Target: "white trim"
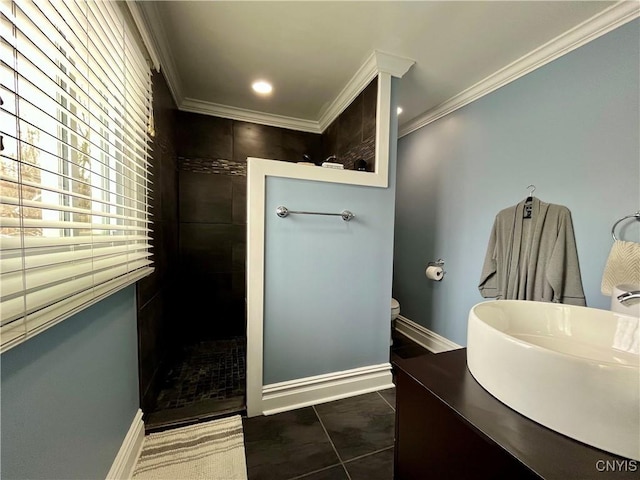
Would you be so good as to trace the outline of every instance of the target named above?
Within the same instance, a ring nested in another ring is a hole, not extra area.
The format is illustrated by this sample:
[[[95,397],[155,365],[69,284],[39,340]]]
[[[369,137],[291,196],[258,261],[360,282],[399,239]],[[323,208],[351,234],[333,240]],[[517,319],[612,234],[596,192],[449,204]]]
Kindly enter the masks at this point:
[[[406,58],[393,55],[375,50],[372,53],[335,99],[320,116],[319,120],[310,120],[265,113],[181,96],[179,84],[174,92],[173,86],[176,69],[168,51],[160,57],[165,58],[169,61],[164,63],[167,80],[179,110],[265,125],[319,134],[323,132],[354,100],[376,76],[389,76],[402,77],[416,61]],[[153,14],[157,15],[157,7],[152,6]],[[160,51],[167,45],[160,45]],[[159,29],[163,28],[159,22]],[[159,16],[156,21],[160,22]]]
[[[444,337],[443,337],[421,325],[414,322],[401,315],[396,318],[395,330],[422,346],[433,353],[438,353],[464,348]]]
[[[415,60],[405,57],[383,52],[375,49],[372,56],[375,56],[376,67],[378,72],[385,72],[395,77],[402,78],[412,66],[416,63]]]
[[[134,470],[142,448],[145,435],[142,410],[138,409],[131,425],[109,471],[106,477],[107,480],[119,480],[132,478]]]
[[[152,62],[154,68],[158,71],[160,71],[160,61],[155,42],[153,41],[153,37],[150,33],[149,26],[146,21],[143,13],[140,8],[138,1],[130,0],[125,0],[129,10],[142,40]]]
[[[246,263],[247,279],[246,283],[247,307],[246,397],[247,415],[253,417],[262,413],[263,359],[264,279],[264,248],[266,175],[261,162],[252,158],[248,158],[247,175],[247,256]]]
[[[389,76],[402,77],[416,61],[409,59],[374,50],[368,58],[335,99],[320,116],[319,120],[309,120],[266,113],[185,97],[181,102],[176,101],[179,109],[183,111],[216,116],[224,118],[313,133],[322,133],[353,101],[376,76]],[[380,102],[376,113],[379,115]]]
[[[595,39],[631,21],[640,16],[640,3],[636,1],[627,1],[623,0],[610,7],[532,51],[434,108],[402,125],[399,131],[399,137],[403,137],[504,86]]]
[[[341,170],[249,157],[248,161],[247,182],[247,350],[246,394],[247,414],[250,417],[262,414],[263,390],[264,274],[265,216],[275,212],[265,212],[266,176],[271,176],[375,187],[388,188],[389,152],[396,147],[395,142],[391,146],[391,124],[396,128],[395,117],[391,117],[391,74],[387,72],[379,72],[378,77],[375,166],[375,172],[362,172],[351,170]]]
[[[354,170],[347,170],[305,165],[290,162],[252,157],[248,157],[248,179],[253,166],[254,176],[272,176],[335,183],[380,187],[387,188],[387,178],[372,172],[362,172]],[[256,188],[252,184],[251,189]],[[261,207],[264,208],[264,202]]]
[[[384,166],[378,157],[376,162],[377,168],[386,174],[333,169],[251,157],[248,157],[247,186],[247,324],[246,395],[247,415],[251,417],[262,414],[263,390],[264,272],[265,215],[276,212],[265,212],[266,177],[270,176],[336,183],[351,184],[381,187],[387,187],[388,157],[389,145],[387,144]],[[377,130],[384,130],[379,125]],[[387,113],[391,109],[387,106]]]
[[[320,134],[322,132],[318,122],[310,120],[301,119],[266,113],[233,107],[195,99],[187,97],[183,101],[178,108],[183,111],[209,115],[236,120],[277,127]]]
[[[318,122],[322,131],[323,131],[348,107],[359,94],[375,77],[377,73],[375,52],[373,52],[364,63],[347,83],[342,90],[330,105],[320,115]]]
[[[268,415],[312,405],[323,403],[371,392],[394,387],[391,371],[391,366],[388,362],[383,364],[375,365],[315,376],[263,386],[262,402],[264,415]]]
[[[144,23],[146,32],[152,32],[148,36],[150,41],[153,45],[153,49],[159,59],[160,68],[163,72],[168,86],[176,105],[181,105],[183,99],[182,86],[177,68],[168,43],[168,38],[165,32],[164,26],[157,8],[156,2],[142,1],[136,0],[135,3],[139,5],[139,19]],[[153,28],[149,27],[153,24]]]
[[[388,157],[389,145],[387,144],[384,167],[380,158],[376,158],[376,168],[386,174],[333,169],[251,157],[248,158],[247,183],[247,326],[246,391],[247,416],[251,417],[262,414],[263,362],[264,278],[265,216],[271,212],[265,212],[266,178],[270,176],[326,182],[383,187],[387,188]],[[378,131],[384,130],[378,125]],[[377,144],[376,152],[380,149]]]
[[[409,59],[374,50],[365,62],[358,70],[345,86],[335,99],[320,116],[318,122],[321,132],[325,130],[353,101],[376,76],[380,71],[396,77],[402,77],[416,61]]]
[[[374,175],[378,178],[376,183],[371,183],[374,186],[388,187],[388,179],[389,155],[391,145],[391,85],[392,81],[390,73],[380,72],[378,75],[378,88],[377,97],[376,120],[375,164]],[[394,142],[393,148],[396,147]]]

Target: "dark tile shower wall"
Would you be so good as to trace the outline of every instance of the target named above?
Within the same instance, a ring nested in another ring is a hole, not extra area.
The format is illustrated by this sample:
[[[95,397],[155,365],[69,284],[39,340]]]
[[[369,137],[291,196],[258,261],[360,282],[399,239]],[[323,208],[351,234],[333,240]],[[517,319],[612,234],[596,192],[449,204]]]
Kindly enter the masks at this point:
[[[143,411],[152,411],[161,386],[160,372],[167,355],[184,342],[205,337],[226,338],[246,334],[245,295],[246,217],[246,158],[250,156],[293,162],[301,161],[306,153],[318,164],[334,153],[347,168],[354,168],[355,159],[364,158],[372,171],[374,163],[377,79],[372,82],[322,135],[178,111],[163,74],[153,73],[154,113],[156,134],[152,146],[153,199],[151,207],[154,222],[152,237],[155,272],[137,283],[140,399]]]
[[[337,155],[338,163],[342,163],[346,169],[355,169],[355,162],[359,159],[365,160],[368,166],[367,171],[373,171],[375,166],[375,144],[376,122],[377,90],[377,76],[340,115],[337,119],[332,122],[322,134],[322,160],[331,155]]]
[[[248,156],[294,162],[302,161],[305,153],[317,159],[321,150],[321,138],[319,134],[307,133],[187,112],[178,112],[176,133],[179,171],[179,213],[180,257],[179,292],[181,303],[179,322],[181,333],[186,341],[226,338],[246,334],[245,281],[246,232],[246,169]]]
[[[154,273],[137,283],[139,382],[141,405],[143,411],[152,411],[162,381],[158,374],[169,345],[168,339],[172,337],[170,328],[174,310],[173,302],[178,261],[177,157],[174,138],[176,107],[162,73],[155,72],[152,77],[153,91],[153,105],[156,135],[153,139],[151,168],[153,185],[151,212],[153,216],[152,250],[155,269]]]

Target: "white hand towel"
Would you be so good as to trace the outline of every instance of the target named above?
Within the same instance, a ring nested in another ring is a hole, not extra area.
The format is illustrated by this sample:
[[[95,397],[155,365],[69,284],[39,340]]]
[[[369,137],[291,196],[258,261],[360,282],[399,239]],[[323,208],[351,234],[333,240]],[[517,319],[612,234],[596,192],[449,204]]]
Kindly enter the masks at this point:
[[[627,283],[636,284],[640,284],[640,243],[617,240],[613,243],[604,271],[601,286],[601,292],[605,295],[610,296],[614,286]]]

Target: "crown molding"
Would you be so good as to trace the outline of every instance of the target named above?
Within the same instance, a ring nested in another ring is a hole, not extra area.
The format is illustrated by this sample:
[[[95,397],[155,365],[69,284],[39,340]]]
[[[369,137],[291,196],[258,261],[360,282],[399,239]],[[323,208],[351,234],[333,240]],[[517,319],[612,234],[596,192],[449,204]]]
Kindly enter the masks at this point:
[[[622,0],[605,10],[546,43],[472,86],[430,110],[402,125],[399,131],[399,138],[409,134],[498,89],[609,32],[639,17],[640,13],[640,3],[636,0]]]
[[[384,72],[389,74],[394,77],[401,78],[406,74],[409,69],[415,64],[415,60],[375,50],[373,54],[376,60],[376,67],[378,72]]]
[[[348,107],[359,94],[377,75],[377,66],[375,53],[374,51],[357,71],[334,100],[320,116],[318,122],[322,131],[323,131]]]
[[[155,2],[139,1],[127,1],[127,3],[134,3],[137,7],[137,20],[135,14],[134,16],[137,26],[140,21],[139,29],[146,46],[148,41],[151,45],[146,47],[154,52],[158,61],[157,71],[162,70],[168,86],[176,105],[181,105],[183,98],[182,88],[178,71],[169,46],[167,42],[167,35]]]
[[[372,80],[380,73],[387,73],[396,77],[402,77],[416,61],[378,51],[374,51],[354,75],[336,98],[322,115],[318,121],[295,118],[238,108],[226,105],[186,97],[178,104],[180,110],[266,125],[313,133],[322,133],[353,101]]]
[[[160,61],[156,46],[140,7],[139,2],[132,0],[126,0],[126,5],[129,11],[146,49],[148,53],[153,66],[156,71],[160,71]]]
[[[271,126],[313,133],[320,134],[322,131],[317,121],[308,120],[289,117],[233,107],[225,105],[189,98],[185,98],[178,106],[181,111],[211,115],[219,117]]]
[[[409,59],[374,50],[372,53],[345,86],[336,98],[321,115],[318,121],[321,130],[324,131],[353,101],[372,80],[381,72],[389,73],[393,76],[401,78],[416,61]]]

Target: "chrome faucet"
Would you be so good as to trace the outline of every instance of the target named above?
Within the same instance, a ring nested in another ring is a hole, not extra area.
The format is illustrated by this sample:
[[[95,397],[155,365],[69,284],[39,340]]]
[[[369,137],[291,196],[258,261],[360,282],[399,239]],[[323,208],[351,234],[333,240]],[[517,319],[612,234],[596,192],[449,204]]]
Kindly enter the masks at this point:
[[[332,155],[328,157],[327,157],[325,161],[326,162],[332,162],[337,161],[337,157],[336,155]]]
[[[621,303],[624,304],[628,301],[632,299],[640,299],[640,290],[637,290],[633,291],[628,291],[621,294],[621,295],[617,296],[617,300]]]

